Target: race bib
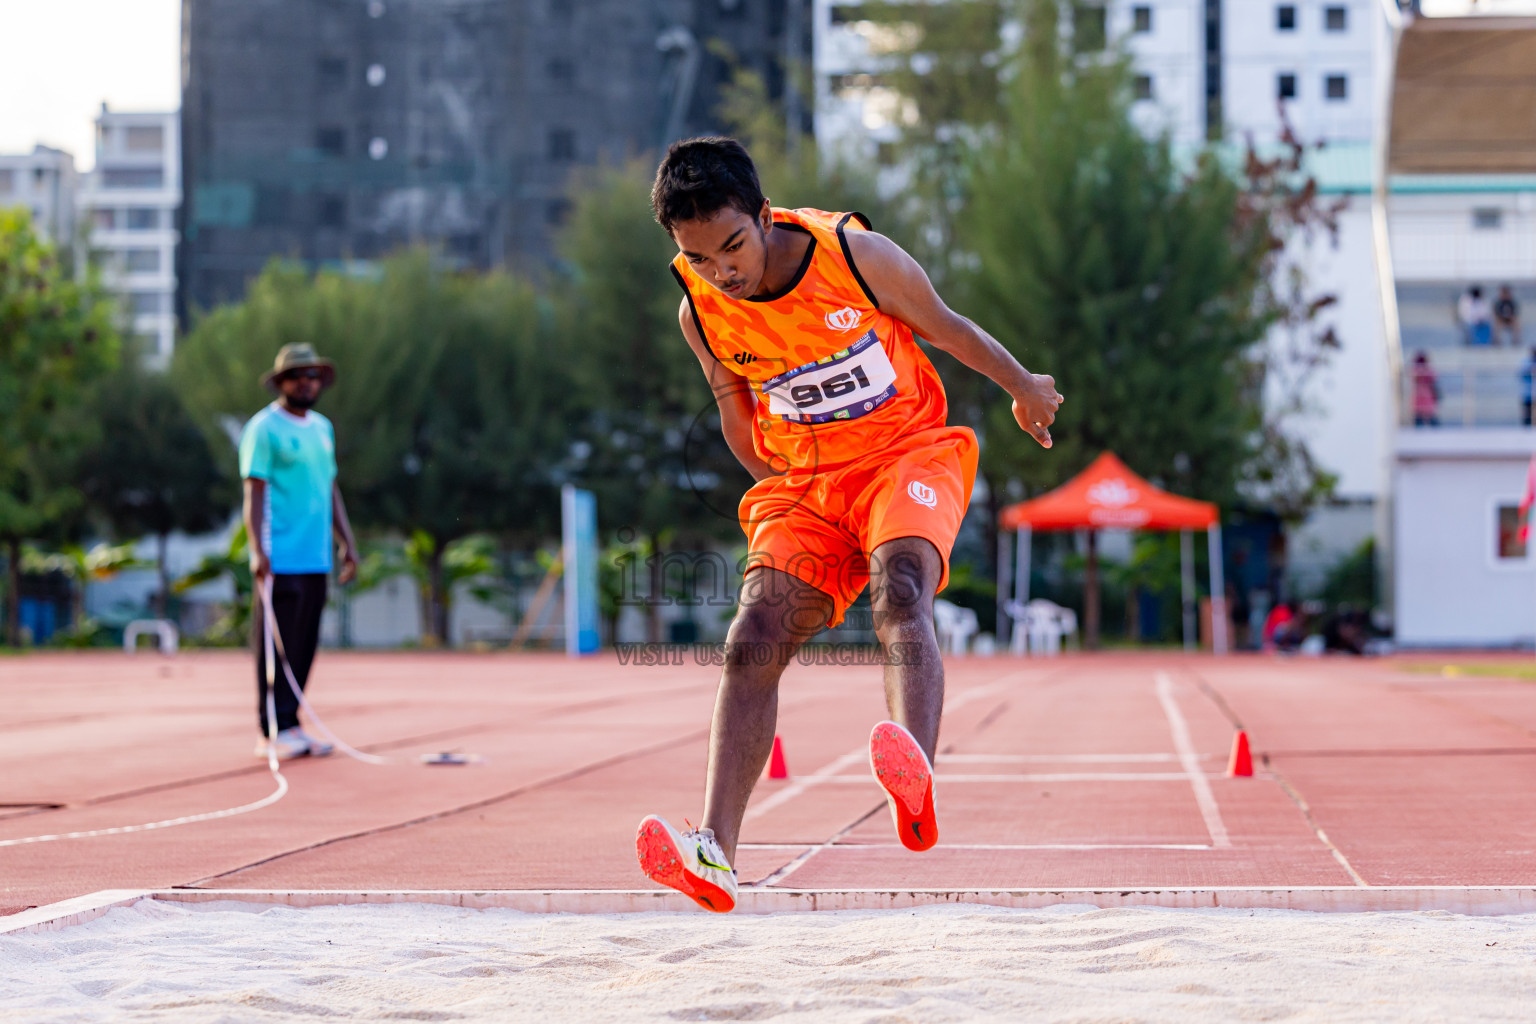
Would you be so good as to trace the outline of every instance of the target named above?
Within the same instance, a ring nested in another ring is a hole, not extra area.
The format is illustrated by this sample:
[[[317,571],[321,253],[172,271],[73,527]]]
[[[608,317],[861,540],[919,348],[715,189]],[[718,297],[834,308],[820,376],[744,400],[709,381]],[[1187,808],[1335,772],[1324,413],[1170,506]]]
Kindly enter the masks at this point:
[[[851,346],[815,362],[798,367],[765,381],[761,390],[768,403],[770,413],[792,421],[818,423],[857,418],[874,410],[895,395],[896,373],[875,332],[872,328]]]

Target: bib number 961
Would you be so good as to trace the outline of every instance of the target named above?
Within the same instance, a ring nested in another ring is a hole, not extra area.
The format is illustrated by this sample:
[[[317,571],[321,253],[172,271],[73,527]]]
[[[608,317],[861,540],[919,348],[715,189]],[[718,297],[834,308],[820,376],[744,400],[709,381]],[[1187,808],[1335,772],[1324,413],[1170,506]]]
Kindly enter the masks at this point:
[[[852,394],[862,388],[868,388],[870,383],[861,366],[856,365],[817,384],[807,384],[790,387],[790,398],[798,409],[806,409],[820,404],[825,401]]]
[[[895,394],[896,373],[877,335],[871,330],[855,344],[822,360],[801,366],[763,383],[762,392],[769,404],[769,412],[787,419],[812,422],[855,418],[873,410]]]

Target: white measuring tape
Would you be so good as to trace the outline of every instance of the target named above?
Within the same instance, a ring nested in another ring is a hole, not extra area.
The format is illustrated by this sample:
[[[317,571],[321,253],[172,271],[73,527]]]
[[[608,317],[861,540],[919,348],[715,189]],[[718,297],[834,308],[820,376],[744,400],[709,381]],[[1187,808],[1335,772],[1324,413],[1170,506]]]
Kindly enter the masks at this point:
[[[273,610],[271,594],[272,578],[270,574],[261,593],[268,653],[267,668],[269,701],[273,686],[272,645],[275,636],[277,651],[281,656],[283,669],[287,682],[310,721],[344,754],[363,763],[378,765],[386,765],[402,763],[400,759],[379,756],[360,751],[348,744],[326,725],[307,700],[293,673],[284,648]]]
[[[272,605],[272,577],[268,575],[264,584],[259,587],[264,625],[266,692],[266,714],[268,729],[267,758],[269,770],[277,785],[274,791],[261,800],[231,808],[142,824],[84,831],[0,840],[0,848],[61,840],[136,833],[225,818],[256,811],[275,804],[287,794],[289,785],[279,768],[276,750],[275,665],[280,656],[285,678],[309,720],[344,754],[362,763],[380,765],[412,763],[415,759],[390,758],[363,752],[349,745],[327,726],[307,700],[295,677],[286,655]],[[455,755],[446,753],[420,758],[422,764],[464,764],[484,760],[477,755]]]
[[[276,752],[276,737],[274,651],[273,629],[264,629],[266,653],[265,666],[267,687],[265,700],[268,731],[267,757],[268,769],[276,783],[276,790],[261,800],[231,808],[136,825],[0,840],[0,848],[55,841],[144,832],[230,817],[255,811],[275,804],[287,794],[289,785],[279,768]],[[262,594],[267,623],[272,623],[269,589],[263,589]]]

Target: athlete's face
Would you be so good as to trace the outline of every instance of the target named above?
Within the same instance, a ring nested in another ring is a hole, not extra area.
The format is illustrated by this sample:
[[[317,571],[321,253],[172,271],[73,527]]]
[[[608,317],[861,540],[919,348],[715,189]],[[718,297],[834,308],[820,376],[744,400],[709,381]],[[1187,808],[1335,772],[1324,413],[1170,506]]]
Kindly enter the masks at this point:
[[[680,222],[674,226],[673,237],[679,249],[702,279],[732,298],[742,298],[756,294],[761,288],[766,266],[767,249],[766,244],[767,231],[771,228],[771,211],[766,199],[756,218],[733,207],[725,207],[706,218]]]

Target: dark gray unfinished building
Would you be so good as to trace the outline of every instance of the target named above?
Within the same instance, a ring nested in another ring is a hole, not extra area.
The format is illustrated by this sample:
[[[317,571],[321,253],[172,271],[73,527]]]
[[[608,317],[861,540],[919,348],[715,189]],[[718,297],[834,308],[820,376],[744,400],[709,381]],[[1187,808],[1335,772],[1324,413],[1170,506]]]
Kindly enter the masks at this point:
[[[785,67],[810,58],[811,0],[183,0],[183,148],[185,195],[180,224],[179,312],[235,301],[272,256],[294,257],[313,265],[372,259],[409,242],[428,242],[453,261],[482,268],[503,265],[534,271],[550,259],[552,230],[564,215],[566,183],[573,167],[654,152],[670,140],[722,129],[715,109],[733,70],[711,43],[724,43],[742,66],[763,74],[771,95],[808,120],[785,90]]]

